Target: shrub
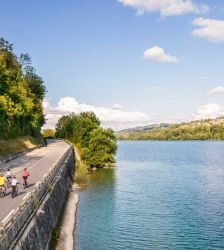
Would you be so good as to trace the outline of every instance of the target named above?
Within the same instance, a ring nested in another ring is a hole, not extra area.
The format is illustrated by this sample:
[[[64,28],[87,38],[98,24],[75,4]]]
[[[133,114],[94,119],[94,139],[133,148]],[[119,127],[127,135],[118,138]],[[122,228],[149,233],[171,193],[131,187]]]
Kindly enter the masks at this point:
[[[74,181],[78,184],[81,185],[85,185],[89,184],[89,180],[88,169],[86,165],[82,162],[81,161],[77,163],[77,169],[75,175]]]

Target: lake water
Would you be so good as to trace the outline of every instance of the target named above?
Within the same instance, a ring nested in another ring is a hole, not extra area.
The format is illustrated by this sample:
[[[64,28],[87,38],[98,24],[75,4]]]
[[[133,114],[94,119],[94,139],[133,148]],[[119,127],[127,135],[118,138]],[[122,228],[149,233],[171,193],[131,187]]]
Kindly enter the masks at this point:
[[[117,162],[117,168],[100,170],[91,173],[91,184],[89,188],[77,191],[79,198],[76,221],[75,234],[75,250],[118,250],[169,249],[173,250],[186,249],[224,249],[224,142],[217,141],[169,142],[133,141],[131,142],[118,142],[119,147],[116,158]]]

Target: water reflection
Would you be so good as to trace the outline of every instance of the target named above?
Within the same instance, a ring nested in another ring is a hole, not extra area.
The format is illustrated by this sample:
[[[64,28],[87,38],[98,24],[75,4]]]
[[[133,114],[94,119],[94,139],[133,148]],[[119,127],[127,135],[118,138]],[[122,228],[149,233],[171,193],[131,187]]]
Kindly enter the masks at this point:
[[[90,184],[89,188],[76,191],[79,196],[79,202],[77,212],[77,216],[75,232],[75,249],[99,249],[99,243],[102,242],[102,239],[110,241],[111,237],[111,231],[113,230],[114,210],[114,193],[116,182],[115,177],[115,173],[116,169],[100,169],[90,173]]]

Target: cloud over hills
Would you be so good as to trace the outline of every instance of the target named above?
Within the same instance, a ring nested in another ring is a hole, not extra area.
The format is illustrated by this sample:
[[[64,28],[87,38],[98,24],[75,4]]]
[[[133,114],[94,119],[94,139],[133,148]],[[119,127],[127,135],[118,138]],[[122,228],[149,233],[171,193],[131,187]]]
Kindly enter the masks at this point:
[[[210,103],[199,107],[196,114],[195,113],[195,118],[196,120],[201,119],[211,118],[215,118],[219,117],[224,116],[224,107],[214,103]]]
[[[43,103],[44,111],[47,120],[45,125],[44,125],[43,129],[48,128],[54,129],[57,122],[62,115],[67,115],[73,113],[71,112],[77,113],[89,111],[93,111],[97,116],[100,120],[103,127],[112,127],[115,131],[128,128],[153,124],[164,123],[164,122],[173,123],[189,122],[190,121],[202,119],[213,118],[224,116],[224,107],[220,105],[213,103],[209,103],[205,105],[199,106],[194,113],[186,113],[178,114],[174,116],[161,117],[158,113],[154,113],[150,115],[137,111],[133,111],[129,112],[120,110],[122,106],[118,104],[115,104],[110,108],[99,107],[91,105],[85,104],[79,104],[74,97],[67,97],[61,98],[56,108],[52,107],[48,99],[45,99]]]
[[[175,123],[188,122],[198,120],[212,118],[210,119],[217,118],[223,116],[224,116],[224,106],[219,105],[215,103],[207,103],[209,104],[202,105],[197,108],[194,113],[181,113],[174,116],[170,116],[166,117],[163,118],[163,122],[171,123]]]
[[[157,113],[150,115],[137,111],[133,111],[129,112],[121,110],[122,106],[116,103],[110,108],[99,107],[91,105],[85,104],[79,104],[74,97],[66,97],[65,98],[61,98],[59,102],[57,107],[55,108],[51,106],[49,100],[45,99],[43,103],[44,111],[46,115],[47,122],[43,128],[54,128],[59,118],[63,115],[67,115],[73,112],[76,113],[91,111],[95,112],[95,113],[100,120],[103,127],[110,127],[115,130],[119,130],[124,128],[141,125],[147,125],[154,122],[157,116]]]

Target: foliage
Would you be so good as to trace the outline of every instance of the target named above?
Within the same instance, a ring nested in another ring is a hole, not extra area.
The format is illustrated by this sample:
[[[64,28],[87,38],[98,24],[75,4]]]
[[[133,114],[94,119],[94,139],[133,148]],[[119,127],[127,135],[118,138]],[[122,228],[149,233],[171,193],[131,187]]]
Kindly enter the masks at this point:
[[[61,117],[56,125],[56,131],[55,136],[61,138],[66,139],[75,144],[80,150],[82,159],[85,164],[90,167],[100,167],[110,163],[115,163],[114,154],[115,156],[117,148],[116,141],[116,137],[112,129],[104,129],[100,127],[100,121],[96,116],[94,112],[83,112],[79,114],[73,114],[66,116]]]
[[[77,162],[77,170],[75,172],[75,176],[74,180],[77,184],[81,185],[85,185],[89,183],[89,181],[88,170],[87,165],[86,165],[82,162]]]
[[[45,129],[41,131],[42,134],[44,138],[48,138],[48,139],[56,137],[55,136],[55,130],[51,129]]]
[[[164,129],[158,129],[145,132],[132,133],[122,134],[117,134],[117,139],[120,140],[224,140],[224,121],[221,116],[221,118],[213,120],[211,119],[204,120],[192,122],[185,124],[176,124]]]
[[[46,92],[45,86],[43,84],[43,80],[36,74],[35,70],[31,65],[31,57],[27,54],[21,54],[18,58],[13,52],[13,45],[2,38],[0,38],[0,138],[2,139],[13,138],[24,135],[39,136],[41,127],[45,122],[43,111],[42,102]]]
[[[114,156],[116,153],[117,148],[116,141],[116,137],[112,130],[110,129],[103,129],[99,127],[95,129],[90,133],[90,138],[88,148],[83,148],[81,152],[82,158],[84,162],[88,165],[92,167],[96,166],[97,167],[103,166],[107,164],[108,163],[114,163],[115,161]]]

